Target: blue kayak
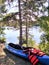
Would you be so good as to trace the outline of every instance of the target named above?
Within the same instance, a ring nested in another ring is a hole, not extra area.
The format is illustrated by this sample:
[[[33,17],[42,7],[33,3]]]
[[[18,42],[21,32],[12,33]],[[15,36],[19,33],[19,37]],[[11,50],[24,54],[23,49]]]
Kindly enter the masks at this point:
[[[28,54],[23,52],[23,47],[22,47],[18,45],[12,44],[11,43],[7,45],[6,48],[6,49],[14,54],[26,59],[28,59]],[[48,55],[45,55],[41,56],[37,56],[38,60],[39,58],[40,63],[42,63],[44,65],[49,65],[49,56]]]

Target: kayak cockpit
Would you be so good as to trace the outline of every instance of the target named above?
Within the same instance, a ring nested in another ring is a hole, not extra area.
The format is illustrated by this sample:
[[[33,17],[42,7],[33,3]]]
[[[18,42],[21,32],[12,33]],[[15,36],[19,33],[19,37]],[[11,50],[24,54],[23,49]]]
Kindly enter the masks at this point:
[[[11,43],[7,44],[13,48],[21,50],[23,49],[20,45]]]

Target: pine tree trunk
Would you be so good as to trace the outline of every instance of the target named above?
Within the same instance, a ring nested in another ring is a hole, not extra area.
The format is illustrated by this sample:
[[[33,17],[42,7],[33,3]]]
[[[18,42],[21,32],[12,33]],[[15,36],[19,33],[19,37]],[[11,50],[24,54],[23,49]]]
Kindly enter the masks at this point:
[[[20,30],[20,37],[19,44],[22,45],[22,25],[21,14],[21,9],[20,4],[20,0],[18,0],[19,6],[19,18]]]
[[[49,15],[49,0],[48,1],[48,17]]]

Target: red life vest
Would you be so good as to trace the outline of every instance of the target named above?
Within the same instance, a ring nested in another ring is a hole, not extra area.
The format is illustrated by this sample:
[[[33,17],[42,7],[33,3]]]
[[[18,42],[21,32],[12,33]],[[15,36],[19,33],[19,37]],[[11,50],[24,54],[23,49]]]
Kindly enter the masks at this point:
[[[33,49],[30,49],[30,53],[40,56],[46,55],[45,54],[45,53],[40,50],[35,49],[31,50]]]
[[[30,53],[35,55],[42,56],[46,54],[40,50],[33,48],[35,49],[25,49],[24,52],[25,53],[31,54]]]
[[[29,57],[29,61],[33,64],[31,65],[36,65],[39,61],[37,57],[38,56],[42,56],[46,54],[41,51],[36,49],[26,49],[24,52],[29,54],[28,59]]]
[[[37,57],[34,55],[29,55],[29,58],[28,56],[30,63],[31,61],[32,65],[36,65],[39,61]]]

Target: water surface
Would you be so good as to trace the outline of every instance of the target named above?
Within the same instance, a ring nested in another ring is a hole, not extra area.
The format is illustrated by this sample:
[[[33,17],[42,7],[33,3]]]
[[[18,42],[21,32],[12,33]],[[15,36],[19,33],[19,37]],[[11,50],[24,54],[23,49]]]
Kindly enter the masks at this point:
[[[5,30],[4,31],[6,35],[5,34],[6,42],[7,43],[11,42],[14,43],[19,43],[19,39],[18,39],[20,32],[20,30],[16,30],[15,28],[11,27],[5,27]],[[33,35],[32,38],[36,43],[40,43],[41,39],[40,41],[40,36],[45,32],[41,31],[40,32],[40,27],[39,26],[35,26],[30,28],[29,27],[29,32],[28,33],[32,35]]]

